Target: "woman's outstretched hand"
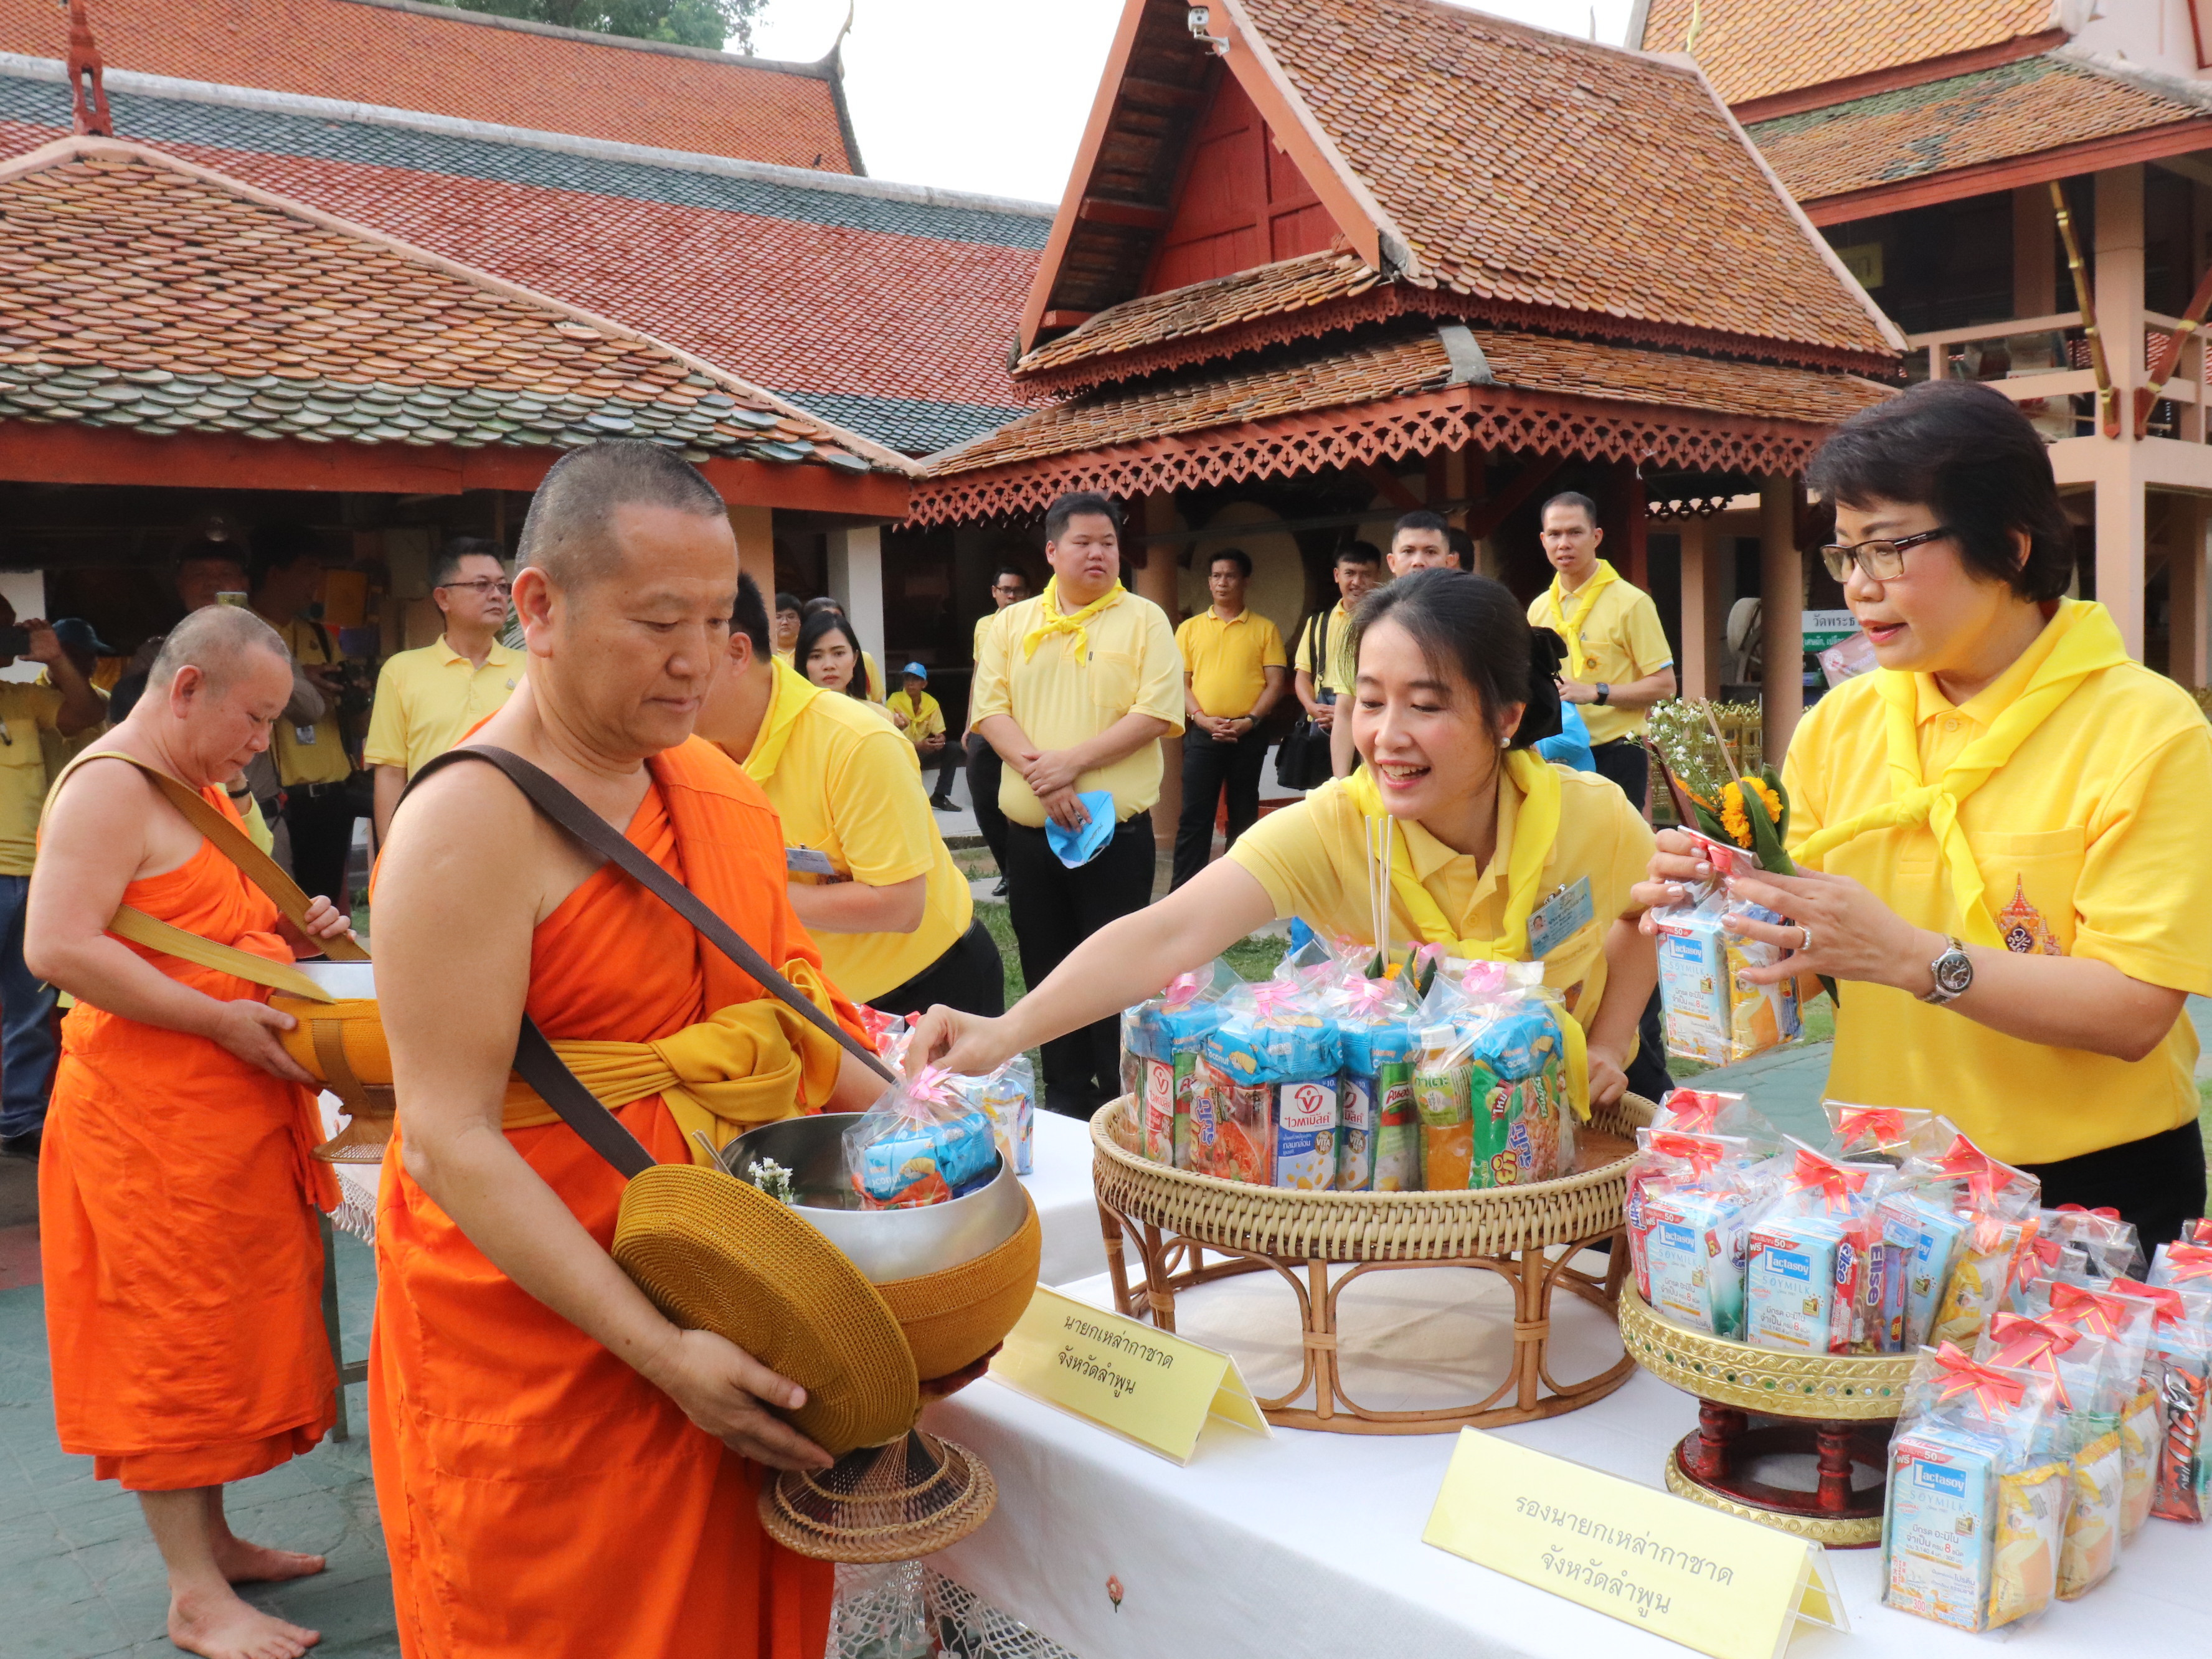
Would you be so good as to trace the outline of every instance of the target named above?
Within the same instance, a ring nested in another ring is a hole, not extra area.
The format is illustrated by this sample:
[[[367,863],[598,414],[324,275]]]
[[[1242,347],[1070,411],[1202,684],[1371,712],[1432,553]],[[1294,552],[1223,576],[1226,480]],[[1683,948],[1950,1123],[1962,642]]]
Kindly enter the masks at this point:
[[[995,1070],[1021,1049],[1007,1035],[1006,1018],[989,1019],[935,1004],[919,1019],[905,1049],[902,1065],[906,1077],[916,1077],[925,1066],[933,1065],[962,1075],[983,1076]]]

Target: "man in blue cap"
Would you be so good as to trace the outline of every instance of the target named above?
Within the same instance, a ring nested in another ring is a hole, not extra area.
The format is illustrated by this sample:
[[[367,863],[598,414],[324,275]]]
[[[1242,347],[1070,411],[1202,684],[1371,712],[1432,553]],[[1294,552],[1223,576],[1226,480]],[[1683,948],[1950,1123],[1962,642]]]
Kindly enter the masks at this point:
[[[960,751],[948,744],[946,728],[940,705],[927,691],[927,670],[922,663],[909,661],[902,671],[902,689],[890,696],[885,705],[917,751],[918,763],[926,769],[933,758],[938,760],[938,780],[930,803],[937,810],[952,810],[956,805],[950,796],[952,777],[961,757]]]

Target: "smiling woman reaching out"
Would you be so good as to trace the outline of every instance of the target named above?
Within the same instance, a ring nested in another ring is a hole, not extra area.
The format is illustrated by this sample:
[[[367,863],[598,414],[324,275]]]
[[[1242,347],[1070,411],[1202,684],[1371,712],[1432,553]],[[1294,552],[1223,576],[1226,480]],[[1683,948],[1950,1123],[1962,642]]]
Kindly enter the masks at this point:
[[[1395,828],[1389,945],[1433,940],[1464,958],[1526,960],[1533,916],[1582,916],[1544,957],[1546,982],[1561,992],[1586,1030],[1592,1100],[1604,1104],[1620,1097],[1640,1013],[1656,977],[1653,943],[1638,932],[1631,890],[1650,854],[1651,833],[1620,790],[1596,775],[1569,772],[1542,761],[1530,745],[1559,729],[1559,704],[1547,657],[1532,657],[1530,629],[1509,591],[1493,580],[1435,569],[1402,577],[1361,605],[1351,646],[1358,665],[1350,730],[1366,769],[1260,821],[1224,857],[1165,898],[1100,929],[1004,1018],[990,1021],[933,1007],[908,1049],[909,1070],[932,1060],[963,1073],[983,1073],[1036,1043],[1121,1010],[1272,921],[1298,915],[1322,933],[1370,944],[1369,830],[1387,816]]]

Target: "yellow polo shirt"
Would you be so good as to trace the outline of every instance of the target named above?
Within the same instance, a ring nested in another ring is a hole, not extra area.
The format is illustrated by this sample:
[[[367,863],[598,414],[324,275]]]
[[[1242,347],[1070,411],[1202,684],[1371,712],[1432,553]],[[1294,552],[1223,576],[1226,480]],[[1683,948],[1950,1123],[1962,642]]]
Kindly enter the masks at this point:
[[[918,748],[922,741],[931,735],[942,734],[946,729],[940,706],[935,698],[926,691],[920,695],[919,708],[903,690],[890,694],[884,705],[890,712],[906,717],[908,722],[903,734]]]
[[[1653,833],[1620,790],[1598,775],[1556,768],[1562,787],[1559,828],[1541,879],[1544,894],[1587,877],[1591,886],[1592,919],[1559,944],[1545,959],[1545,983],[1560,991],[1587,1023],[1603,996],[1607,972],[1602,946],[1613,920],[1637,912],[1629,889],[1644,877],[1653,848]],[[1317,932],[1373,943],[1369,892],[1372,864],[1365,848],[1366,820],[1340,781],[1331,779],[1297,804],[1263,817],[1226,854],[1261,881],[1280,919],[1298,915]],[[1492,937],[1502,926],[1509,896],[1506,876],[1522,796],[1509,779],[1500,777],[1495,853],[1487,868],[1446,846],[1413,821],[1396,820],[1416,875],[1461,937]],[[1401,905],[1393,899],[1393,942],[1401,948],[1419,937]]]
[[[327,697],[325,718],[309,726],[297,727],[280,718],[274,730],[271,745],[280,784],[284,787],[341,781],[349,777],[352,770],[333,698]],[[337,644],[335,631],[299,617],[275,626],[296,662],[307,667],[343,662],[344,655]]]
[[[1248,605],[1233,619],[1224,620],[1211,608],[1184,621],[1174,635],[1189,678],[1192,696],[1203,713],[1217,718],[1237,718],[1251,711],[1266,688],[1266,668],[1286,666],[1282,641],[1275,623]]]
[[[1298,645],[1291,665],[1294,672],[1302,669],[1312,674],[1316,686],[1336,693],[1340,696],[1349,696],[1353,688],[1355,665],[1350,657],[1351,615],[1340,600],[1326,613],[1326,635],[1316,644],[1314,630],[1324,621],[1322,617],[1310,618],[1299,636]]]
[[[2092,957],[2148,984],[2212,995],[2212,860],[2205,852],[2206,803],[2212,802],[2212,730],[2185,691],[2132,662],[2087,678],[1961,805],[1958,819],[1975,854],[2000,935],[2014,951]],[[2169,1130],[2197,1115],[2196,1033],[2185,1012],[2154,1052],[2136,1063],[2011,1037],[1891,988],[1854,981],[1842,985],[1827,1093],[1839,1099],[1940,1110],[1990,1154],[2014,1164],[2059,1160]],[[1796,729],[1783,775],[1793,803],[1790,843],[1892,799],[1878,670],[1830,690]],[[1873,830],[1828,853],[1825,869],[1860,880],[1909,923],[1955,935],[1963,932],[1932,831],[1924,826]],[[1955,708],[1927,675],[1916,676],[1922,775],[1932,781],[2017,696],[2053,643],[2047,631],[1999,680]]]
[[[827,855],[837,876],[884,887],[927,877],[923,919],[913,933],[822,933],[812,934],[830,980],[850,997],[862,1003],[896,988],[933,964],[968,930],[972,916],[971,891],[937,828],[909,743],[877,709],[840,691],[817,694],[797,715],[772,766],[764,759],[765,741],[775,726],[778,702],[808,688],[799,675],[779,664],[774,675],[774,694],[744,769],[758,781],[781,819],[787,847],[814,848]],[[799,876],[811,885],[823,878]]]
[[[1607,585],[1599,594],[1582,629],[1582,644],[1590,665],[1583,683],[1617,684],[1646,678],[1673,664],[1672,653],[1651,597],[1621,578]],[[1647,710],[1584,704],[1580,708],[1593,744],[1639,734],[1646,727]],[[1532,625],[1549,629],[1566,639],[1566,629],[1555,611],[1548,586],[1529,606],[1527,618]],[[1572,618],[1577,602],[1577,595],[1565,595],[1564,617]]]
[[[971,721],[1009,714],[1039,751],[1058,750],[1097,737],[1133,711],[1160,719],[1178,734],[1183,728],[1183,665],[1164,612],[1153,602],[1126,591],[1085,624],[1088,647],[1079,655],[1074,635],[1058,631],[1041,640],[1033,655],[1024,653],[1024,638],[1042,621],[1043,594],[1008,607],[989,620],[971,694]],[[1114,794],[1117,823],[1152,807],[1159,794],[1164,765],[1158,743],[1148,741],[1115,764],[1081,774],[1074,787],[1080,793],[1106,788]],[[1043,808],[1020,775],[1010,765],[1002,771],[1000,809],[1009,820],[1033,829],[1047,823]]]
[[[410,777],[501,707],[514,690],[526,666],[526,653],[494,641],[481,669],[451,648],[442,635],[428,646],[395,653],[380,672],[364,754],[367,764],[400,767]]]
[[[48,732],[58,737],[58,716],[64,698],[58,687],[18,681],[0,681],[0,876],[28,876],[33,871],[40,818],[47,789],[48,773],[43,738]]]

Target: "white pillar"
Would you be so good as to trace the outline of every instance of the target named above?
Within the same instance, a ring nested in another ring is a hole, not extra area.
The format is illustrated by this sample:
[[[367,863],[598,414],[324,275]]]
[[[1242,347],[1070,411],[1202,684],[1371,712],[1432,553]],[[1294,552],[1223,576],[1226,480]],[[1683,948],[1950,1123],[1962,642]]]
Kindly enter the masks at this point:
[[[896,666],[885,660],[881,527],[874,525],[829,532],[828,541],[828,575],[831,596],[838,600],[866,651],[872,653],[884,668],[887,692],[892,686]]]
[[[1796,540],[1796,479],[1788,474],[1765,477],[1760,489],[1761,539],[1762,745],[1765,759],[1778,769],[1803,708],[1803,574]]]
[[[1725,625],[1734,587],[1732,560],[1724,570],[1713,519],[1693,517],[1679,521],[1680,561],[1680,627],[1681,648],[1678,675],[1684,697],[1711,700],[1720,696],[1726,641]]]
[[[731,502],[726,511],[738,544],[740,572],[751,575],[761,592],[772,625],[774,620],[777,585],[771,507]]]

